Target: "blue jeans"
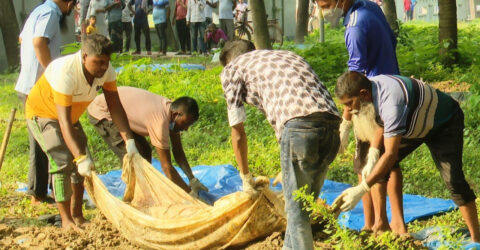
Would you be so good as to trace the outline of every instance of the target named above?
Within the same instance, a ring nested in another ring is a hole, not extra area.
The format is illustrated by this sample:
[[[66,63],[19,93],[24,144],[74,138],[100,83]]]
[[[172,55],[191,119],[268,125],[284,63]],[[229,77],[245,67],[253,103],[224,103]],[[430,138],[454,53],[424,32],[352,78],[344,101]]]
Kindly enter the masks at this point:
[[[293,192],[307,184],[307,193],[313,193],[315,197],[318,197],[320,191],[327,173],[328,166],[334,159],[338,151],[340,141],[338,129],[340,120],[339,117],[325,113],[316,113],[306,117],[294,118],[286,123],[281,138],[281,162],[283,182],[283,189],[285,200],[285,206],[287,217],[287,226],[285,236],[283,249],[313,249],[313,239],[311,226],[308,212],[303,210],[301,202],[294,201]]]
[[[206,52],[206,47],[204,41],[204,37],[205,27],[204,22],[193,22],[191,23],[190,24],[191,44],[192,52],[197,50],[197,45],[198,43],[200,48],[198,48],[200,53]]]

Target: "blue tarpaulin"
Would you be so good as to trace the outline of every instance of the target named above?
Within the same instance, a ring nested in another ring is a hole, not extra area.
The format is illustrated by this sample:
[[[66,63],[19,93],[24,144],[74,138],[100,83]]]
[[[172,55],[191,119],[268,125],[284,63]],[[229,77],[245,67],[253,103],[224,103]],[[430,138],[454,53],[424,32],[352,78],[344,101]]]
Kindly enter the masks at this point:
[[[237,169],[231,165],[224,165],[210,166],[200,165],[192,168],[193,174],[209,189],[208,193],[201,191],[199,195],[206,201],[212,204],[221,197],[242,190],[242,183]],[[417,219],[452,210],[457,206],[450,200],[434,198],[428,198],[417,195],[403,194],[405,221],[407,223]],[[105,174],[99,176],[109,191],[117,197],[122,198],[126,186],[121,179],[121,170],[113,170]],[[351,229],[358,230],[362,228],[364,223],[362,201],[351,211],[340,214],[339,223],[344,226]],[[320,196],[329,204],[344,190],[350,187],[351,185],[328,180],[325,180]],[[434,230],[428,228],[413,235],[418,239],[423,240],[427,240]],[[445,243],[438,240],[425,241],[425,245],[433,249]],[[163,173],[159,161],[153,159],[152,164],[156,169]],[[181,169],[176,167],[177,171],[188,185],[188,179]],[[272,190],[281,192],[281,184],[275,187],[269,186]],[[466,249],[473,249],[479,245],[465,244],[464,247],[470,247]],[[388,217],[390,218],[390,208],[387,198],[387,205]],[[16,190],[25,192],[26,188],[20,190]],[[273,179],[269,181],[272,183]]]

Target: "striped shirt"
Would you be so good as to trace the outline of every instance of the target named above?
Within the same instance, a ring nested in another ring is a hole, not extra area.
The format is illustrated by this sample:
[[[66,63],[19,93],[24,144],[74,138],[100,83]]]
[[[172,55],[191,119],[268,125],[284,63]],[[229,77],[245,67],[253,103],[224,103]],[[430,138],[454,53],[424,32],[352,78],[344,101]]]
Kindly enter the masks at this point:
[[[372,85],[372,97],[374,106],[384,128],[384,137],[388,138],[400,135],[405,138],[423,138],[433,131],[449,121],[458,104],[448,95],[416,79],[395,75],[381,75],[370,78]]]

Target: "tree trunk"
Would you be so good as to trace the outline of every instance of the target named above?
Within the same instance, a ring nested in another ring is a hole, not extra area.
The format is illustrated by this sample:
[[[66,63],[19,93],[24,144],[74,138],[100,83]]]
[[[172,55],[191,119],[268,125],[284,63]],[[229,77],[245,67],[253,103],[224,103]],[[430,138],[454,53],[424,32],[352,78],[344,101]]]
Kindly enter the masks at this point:
[[[3,39],[7,60],[8,65],[11,70],[14,67],[19,65],[20,58],[19,55],[20,55],[18,43],[19,29],[12,0],[0,0],[0,28],[2,32]]]
[[[249,0],[248,4],[252,14],[252,17],[254,33],[253,35],[256,49],[272,49],[268,30],[266,14],[265,5],[263,0]]]
[[[458,57],[457,44],[457,32],[456,1],[448,0],[438,0],[439,12],[439,52],[440,58],[442,62],[445,66],[450,66],[457,62]]]
[[[383,9],[388,23],[395,35],[396,36],[398,35],[399,29],[399,25],[398,25],[396,9],[395,0],[383,0]]]
[[[296,21],[295,42],[295,43],[299,44],[304,42],[305,35],[306,37],[308,33],[308,32],[309,6],[310,0],[297,0]]]

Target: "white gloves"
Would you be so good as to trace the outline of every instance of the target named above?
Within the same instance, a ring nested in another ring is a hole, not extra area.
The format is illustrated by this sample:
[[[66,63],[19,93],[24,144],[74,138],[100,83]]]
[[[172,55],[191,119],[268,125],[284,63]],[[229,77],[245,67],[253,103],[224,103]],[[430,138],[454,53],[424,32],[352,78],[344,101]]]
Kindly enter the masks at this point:
[[[356,205],[361,199],[364,194],[369,191],[370,191],[370,187],[367,184],[365,180],[363,180],[360,184],[354,187],[349,188],[342,192],[342,194],[336,198],[334,202],[332,203],[332,207],[336,208],[336,207],[340,206],[340,211],[345,212],[353,209]]]
[[[353,125],[353,121],[349,121],[344,118],[342,118],[342,123],[341,123],[339,128],[340,136],[340,143],[339,154],[343,154],[347,147],[348,147],[350,131]]]
[[[362,179],[365,180],[368,175],[370,175],[370,174],[374,168],[376,163],[379,159],[380,155],[380,150],[376,148],[370,147],[368,153],[367,158],[367,162],[363,168],[361,175],[362,175]]]
[[[210,191],[208,189],[208,188],[203,185],[197,178],[194,178],[190,180],[190,187],[193,193],[193,195],[191,195],[195,197],[198,196],[198,192],[201,190],[202,190],[206,192]]]
[[[240,176],[242,180],[243,186],[243,192],[247,193],[249,195],[253,198],[256,198],[259,194],[259,192],[254,188],[255,184],[255,182],[251,173],[249,172],[250,173],[243,175],[245,174],[240,173]]]
[[[131,156],[132,155],[135,153],[139,153],[139,152],[136,146],[135,141],[134,139],[128,139],[125,144],[126,144],[126,146],[127,154]]]
[[[79,174],[85,177],[91,177],[91,172],[93,168],[94,170],[94,165],[92,160],[89,156],[85,155],[83,155],[74,160],[74,161],[77,165],[78,170]]]

